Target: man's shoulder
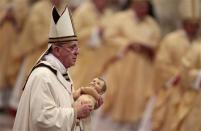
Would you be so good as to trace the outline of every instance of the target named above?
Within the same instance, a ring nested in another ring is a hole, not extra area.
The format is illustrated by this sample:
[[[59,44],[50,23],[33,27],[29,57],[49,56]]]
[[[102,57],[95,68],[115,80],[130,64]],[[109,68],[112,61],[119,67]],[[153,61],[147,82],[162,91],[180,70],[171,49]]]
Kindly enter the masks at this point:
[[[35,76],[40,77],[51,77],[55,76],[56,78],[57,71],[58,70],[56,70],[50,66],[45,64],[42,64],[34,68],[31,74],[31,75],[37,77]]]
[[[33,86],[33,84],[49,83],[50,83],[56,79],[56,75],[54,75],[54,73],[52,71],[45,67],[38,67],[32,70],[32,71],[27,79],[27,81],[25,85],[26,85],[25,88],[26,90],[26,88],[31,89],[29,88]]]
[[[181,30],[177,30],[173,32],[171,32],[168,34],[163,38],[163,42],[164,42],[169,45],[173,45],[171,44],[175,45],[176,42],[177,44],[179,40],[180,41],[184,39],[184,35],[185,35],[183,31]]]
[[[147,16],[146,18],[146,22],[155,27],[155,28],[159,28],[160,29],[159,23],[158,22],[155,18],[151,16]]]
[[[183,30],[180,29],[175,31],[169,33],[169,34],[166,35],[166,38],[173,39],[179,39],[183,37],[184,37],[185,33]]]

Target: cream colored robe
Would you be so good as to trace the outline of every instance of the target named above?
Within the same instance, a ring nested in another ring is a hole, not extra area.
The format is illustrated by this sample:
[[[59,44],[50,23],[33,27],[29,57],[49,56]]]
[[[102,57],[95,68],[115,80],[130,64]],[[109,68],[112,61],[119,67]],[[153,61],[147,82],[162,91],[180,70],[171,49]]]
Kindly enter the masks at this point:
[[[13,82],[9,81],[9,77],[7,76],[8,64],[10,60],[11,59],[7,59],[10,58],[11,51],[10,48],[15,41],[16,41],[17,37],[17,33],[13,26],[10,22],[7,22],[5,23],[4,24],[0,30],[0,35],[1,33],[0,37],[1,41],[0,44],[1,48],[0,50],[1,54],[0,59],[0,88],[8,87],[9,86],[13,84]]]
[[[9,47],[11,42],[12,42],[12,39],[14,39],[15,39],[15,35],[14,36],[14,38],[12,34],[14,34],[15,34],[15,31],[13,29],[12,25],[9,23],[5,23],[4,25],[0,26],[0,89],[5,87],[8,86],[6,81],[5,74],[6,65],[6,61],[8,54]],[[10,2],[7,0],[2,0],[0,3],[0,20],[1,22],[4,17],[6,12],[6,9],[4,7]],[[9,34],[9,38],[7,34],[7,32]],[[6,36],[5,34],[6,31]]]
[[[97,74],[101,68],[109,54],[107,50],[110,50],[110,46],[105,44],[103,38],[100,38],[100,44],[97,48],[93,48],[89,45],[92,34],[94,29],[99,27],[103,29],[104,32],[110,23],[110,17],[112,13],[111,11],[106,9],[103,14],[100,14],[97,10],[93,3],[89,1],[85,1],[74,13],[74,18],[75,28],[78,34],[79,43],[80,51],[76,65],[72,70],[72,78],[76,81],[75,86],[75,88],[79,88],[79,87],[87,85]]]
[[[47,65],[50,66],[57,71],[57,76],[49,69],[45,67],[40,67],[35,69],[31,74],[27,83],[20,102],[14,124],[13,131],[80,131],[78,130],[71,130],[71,129],[75,123],[75,114],[72,105],[74,102],[71,90],[72,83],[68,82],[57,69],[51,66],[48,62],[43,62]]]
[[[4,16],[6,7],[8,5],[9,1],[10,0],[1,0],[0,3],[0,19],[1,21]]]
[[[20,70],[18,73],[16,82],[14,86],[14,91],[12,92],[12,96],[10,102],[12,108],[17,108],[18,103],[21,95],[22,89],[28,75],[29,75],[30,71],[42,53],[46,50],[48,41],[48,37],[50,24],[50,17],[52,6],[50,1],[48,0],[43,0],[39,1],[34,5],[30,11],[30,15],[27,19],[27,21],[23,30],[19,38],[19,41],[13,47],[12,55],[13,55],[14,62],[19,61]],[[14,67],[9,67],[12,68]]]
[[[195,44],[186,56],[184,57],[183,62],[184,67],[187,69],[187,72],[184,77],[186,77],[185,82],[187,81],[187,83],[185,83],[187,86],[187,88],[183,96],[184,99],[182,100],[183,104],[183,105],[180,106],[184,108],[184,109],[180,111],[181,113],[180,113],[179,117],[180,115],[182,119],[183,120],[180,126],[179,131],[190,131],[188,130],[195,131],[200,131],[201,129],[201,114],[200,112],[201,106],[200,102],[201,98],[201,91],[200,89],[196,90],[191,88],[193,88],[192,86],[195,81],[196,77],[198,76],[198,72],[201,71],[201,40],[200,42]],[[184,114],[185,116],[182,115]],[[187,101],[184,101],[185,100]]]
[[[29,73],[34,64],[42,53],[46,50],[48,41],[48,36],[50,24],[50,18],[52,6],[49,0],[40,0],[42,1],[38,1],[35,5],[34,4],[30,12],[30,16],[28,18],[24,28],[19,38],[18,43],[15,44],[12,49],[13,50],[12,53],[14,60],[21,60],[25,61],[25,65],[26,65],[24,70],[25,76],[26,77]]]
[[[147,100],[151,96],[152,92],[154,70],[153,67],[153,62],[148,59],[144,55],[133,52],[129,52],[128,54],[119,61],[112,65],[111,66],[106,75],[107,83],[109,88],[106,94],[104,107],[102,112],[110,114],[114,120],[121,122],[135,122],[141,119]],[[115,44],[116,43],[119,47],[124,46],[132,42],[140,42],[145,44],[154,50],[157,48],[160,37],[160,29],[158,25],[154,19],[148,16],[144,20],[139,22],[135,15],[135,14],[131,9],[122,13],[118,14],[119,19],[116,27],[119,27],[113,29],[112,37],[110,37],[111,43]]]
[[[13,61],[12,54],[11,56],[12,52],[11,47],[16,44],[16,42],[18,39],[20,32],[18,32],[14,26],[9,22],[6,22],[0,31],[0,35],[2,33],[0,36],[1,42],[0,46],[4,46],[0,49],[4,49],[1,52],[2,55],[0,56],[2,57],[0,61],[2,67],[0,67],[0,70],[4,70],[0,72],[3,79],[2,82],[0,79],[0,87],[5,86],[13,86],[15,82],[17,73],[19,69],[18,63],[21,61]],[[24,24],[29,13],[29,10],[31,5],[29,4],[29,0],[14,0],[13,2],[8,4],[9,6],[10,4],[13,9],[14,13],[14,16],[17,22],[18,27],[21,29],[23,28]],[[12,65],[17,65],[15,66]],[[8,34],[10,35],[7,35]]]
[[[182,70],[181,66],[182,62],[182,58],[184,57],[191,47],[191,45],[194,43],[189,41],[186,34],[184,30],[178,30],[176,31],[171,33],[167,35],[161,43],[161,46],[157,55],[156,64],[156,83],[155,83],[157,95],[157,100],[154,113],[153,116],[153,129],[159,131],[167,131],[174,130],[176,126],[178,123],[178,121],[176,117],[177,111],[177,107],[181,99],[182,91],[183,90],[181,85],[180,84],[175,87],[172,84],[170,87],[166,87],[169,80],[177,75],[180,75],[180,71]]]
[[[22,29],[24,25],[24,24],[26,21],[26,19],[29,14],[30,8],[31,8],[31,4],[30,1],[32,0],[13,0],[12,5],[13,3],[14,14],[18,24],[19,28],[20,28]]]

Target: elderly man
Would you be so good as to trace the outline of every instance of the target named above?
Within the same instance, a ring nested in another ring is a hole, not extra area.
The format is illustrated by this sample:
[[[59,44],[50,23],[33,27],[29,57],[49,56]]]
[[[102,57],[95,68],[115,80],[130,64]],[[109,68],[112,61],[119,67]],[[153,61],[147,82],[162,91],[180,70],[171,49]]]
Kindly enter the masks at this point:
[[[19,105],[13,129],[13,131],[79,131],[83,130],[82,121],[81,123],[80,119],[87,117],[92,109],[91,105],[86,102],[79,104],[73,100],[72,90],[73,84],[70,77],[68,75],[68,68],[74,65],[78,54],[77,37],[74,31],[70,14],[68,7],[62,5],[59,7],[54,7],[52,11],[50,34],[49,41],[50,45],[46,52],[42,56],[32,70],[31,74],[29,76],[22,95]]]

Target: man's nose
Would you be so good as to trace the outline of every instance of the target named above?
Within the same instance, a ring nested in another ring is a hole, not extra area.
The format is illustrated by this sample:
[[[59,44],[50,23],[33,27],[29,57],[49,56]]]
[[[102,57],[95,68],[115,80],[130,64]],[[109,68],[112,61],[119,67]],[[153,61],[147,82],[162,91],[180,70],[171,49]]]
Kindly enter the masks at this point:
[[[79,48],[78,46],[75,50],[75,54],[78,55],[79,53]]]

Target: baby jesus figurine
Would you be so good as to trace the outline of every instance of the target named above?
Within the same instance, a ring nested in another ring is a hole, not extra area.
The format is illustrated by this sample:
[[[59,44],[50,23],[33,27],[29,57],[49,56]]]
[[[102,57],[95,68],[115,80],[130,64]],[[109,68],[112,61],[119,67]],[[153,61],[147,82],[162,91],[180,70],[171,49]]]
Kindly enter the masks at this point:
[[[86,87],[82,87],[78,89],[78,90],[73,93],[74,100],[79,103],[82,104],[82,102],[88,102],[92,105],[93,109],[94,109],[98,108],[96,106],[97,102],[101,97],[101,95],[105,93],[106,89],[106,84],[104,80],[100,78],[95,78],[88,84],[90,85]]]
[[[103,104],[99,101],[103,99],[102,98],[101,95],[105,93],[106,89],[106,84],[104,80],[100,78],[95,78],[88,84],[90,85],[86,87],[82,87],[75,91],[73,94],[74,99],[77,104],[80,104],[87,103],[91,105],[93,109],[97,109],[98,108]],[[85,123],[81,126],[80,124],[80,128],[81,130],[85,130],[87,131],[91,130],[91,118],[90,116],[82,120],[83,123]],[[79,123],[79,119],[78,118],[77,123]]]

